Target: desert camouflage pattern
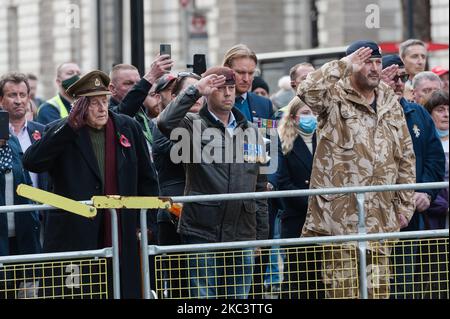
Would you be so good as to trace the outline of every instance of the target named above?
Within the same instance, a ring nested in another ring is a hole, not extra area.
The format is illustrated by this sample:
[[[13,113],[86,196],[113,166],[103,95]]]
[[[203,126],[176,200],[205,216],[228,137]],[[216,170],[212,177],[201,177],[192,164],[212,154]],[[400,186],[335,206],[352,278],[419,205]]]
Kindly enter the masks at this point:
[[[358,274],[359,270],[358,265],[359,260],[357,244],[346,244],[342,245],[337,245],[332,248],[328,247],[323,251],[323,258],[324,262],[321,265],[321,275],[325,290],[325,298],[330,299],[357,299],[361,298],[359,289]],[[368,299],[388,299],[390,290],[390,280],[391,272],[389,262],[389,254],[385,255],[381,254],[375,254],[370,250],[366,250],[366,270],[368,294]]]
[[[372,108],[361,95],[352,88],[350,81],[351,66],[342,60],[327,63],[320,69],[310,74],[299,86],[297,95],[318,114],[318,143],[314,159],[311,180],[311,188],[319,188],[380,185],[415,183],[415,159],[412,142],[401,105],[397,101],[397,97],[391,89],[381,81],[377,88],[377,113]],[[329,195],[311,196],[302,236],[311,236],[353,234],[358,232],[358,216],[356,194],[335,194]],[[365,194],[366,229],[368,233],[391,232],[401,230],[397,214],[402,214],[410,221],[415,209],[412,190],[405,191],[370,193]]]

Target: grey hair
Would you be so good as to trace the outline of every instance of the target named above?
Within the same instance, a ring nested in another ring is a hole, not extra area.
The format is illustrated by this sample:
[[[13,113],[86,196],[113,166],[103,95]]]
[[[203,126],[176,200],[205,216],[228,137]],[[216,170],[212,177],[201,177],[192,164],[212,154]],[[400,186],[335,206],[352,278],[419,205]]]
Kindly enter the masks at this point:
[[[402,59],[405,57],[407,49],[412,46],[419,45],[424,46],[422,47],[426,48],[426,46],[424,42],[418,39],[408,39],[400,44],[399,50],[399,54]]]
[[[430,71],[423,71],[414,76],[412,83],[413,88],[416,89],[423,80],[427,80],[437,82],[439,82],[441,85],[442,88],[442,82],[438,75]]]

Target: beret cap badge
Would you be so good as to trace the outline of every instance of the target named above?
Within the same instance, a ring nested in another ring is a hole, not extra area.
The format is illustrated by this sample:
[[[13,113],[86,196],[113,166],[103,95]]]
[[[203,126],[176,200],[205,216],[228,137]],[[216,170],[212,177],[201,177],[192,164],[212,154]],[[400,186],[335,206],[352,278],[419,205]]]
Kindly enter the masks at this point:
[[[67,95],[77,98],[84,96],[90,97],[92,96],[108,95],[112,93],[108,90],[108,86],[110,82],[110,78],[103,72],[99,70],[94,70],[84,75],[78,80],[69,87],[66,91]]]

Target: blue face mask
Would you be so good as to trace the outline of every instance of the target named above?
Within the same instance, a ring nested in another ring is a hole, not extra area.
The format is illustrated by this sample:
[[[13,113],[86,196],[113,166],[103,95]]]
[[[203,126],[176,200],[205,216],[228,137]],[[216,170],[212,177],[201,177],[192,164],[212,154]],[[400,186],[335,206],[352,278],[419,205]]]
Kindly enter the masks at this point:
[[[314,132],[317,126],[317,120],[315,116],[313,115],[300,115],[299,126],[300,130],[305,133],[310,134]]]
[[[437,128],[436,127],[436,131],[439,137],[439,138],[443,138],[449,135],[449,130],[441,130]]]

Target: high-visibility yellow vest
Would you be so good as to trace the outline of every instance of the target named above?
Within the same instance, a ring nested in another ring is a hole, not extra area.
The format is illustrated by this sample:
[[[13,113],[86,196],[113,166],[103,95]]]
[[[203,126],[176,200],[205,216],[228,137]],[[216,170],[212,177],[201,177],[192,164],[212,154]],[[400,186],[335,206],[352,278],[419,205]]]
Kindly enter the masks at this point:
[[[56,108],[59,112],[61,118],[64,118],[68,116],[68,112],[59,94],[55,96],[47,101],[45,102]],[[38,112],[40,111],[41,107],[39,107]]]

